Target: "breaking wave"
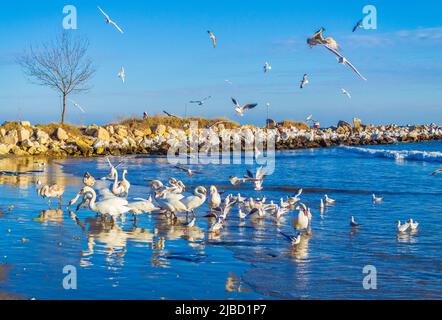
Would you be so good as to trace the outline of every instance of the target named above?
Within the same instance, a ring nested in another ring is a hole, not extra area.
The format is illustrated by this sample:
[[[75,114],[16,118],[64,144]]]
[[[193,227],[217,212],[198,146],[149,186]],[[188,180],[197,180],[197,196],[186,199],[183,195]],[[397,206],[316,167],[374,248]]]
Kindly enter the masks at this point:
[[[413,150],[397,150],[375,149],[343,146],[342,148],[351,152],[362,154],[369,156],[383,158],[387,158],[397,160],[410,160],[415,161],[438,162],[442,162],[442,152],[438,152],[434,151],[432,152]]]

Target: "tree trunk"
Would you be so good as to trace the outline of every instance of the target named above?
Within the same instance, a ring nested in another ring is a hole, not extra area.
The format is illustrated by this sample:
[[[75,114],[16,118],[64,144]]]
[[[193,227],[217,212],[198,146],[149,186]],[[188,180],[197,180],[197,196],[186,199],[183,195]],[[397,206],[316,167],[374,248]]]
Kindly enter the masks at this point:
[[[66,107],[66,98],[67,96],[64,92],[63,94],[63,106],[61,120],[61,124],[64,124],[65,117]]]

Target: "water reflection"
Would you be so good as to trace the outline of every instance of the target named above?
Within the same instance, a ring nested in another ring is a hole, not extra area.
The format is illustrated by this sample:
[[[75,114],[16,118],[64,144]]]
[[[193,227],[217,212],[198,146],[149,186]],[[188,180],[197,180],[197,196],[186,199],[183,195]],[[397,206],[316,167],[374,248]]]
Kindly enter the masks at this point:
[[[58,209],[54,210],[42,210],[40,213],[38,218],[34,219],[35,221],[44,222],[52,222],[60,224],[63,222],[63,210],[61,209]]]

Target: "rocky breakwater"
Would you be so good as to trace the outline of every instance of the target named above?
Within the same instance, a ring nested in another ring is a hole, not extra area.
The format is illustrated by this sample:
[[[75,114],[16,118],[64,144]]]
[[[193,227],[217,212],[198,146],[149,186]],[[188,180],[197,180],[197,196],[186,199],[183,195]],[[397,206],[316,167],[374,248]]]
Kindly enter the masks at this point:
[[[391,144],[399,142],[415,142],[442,139],[442,127],[433,125],[398,126],[394,125],[379,126],[363,125],[359,119],[354,119],[352,124],[340,120],[337,126],[323,129],[311,129],[305,124],[279,124],[267,129],[249,126],[227,129],[221,124],[214,125],[209,129],[196,129],[189,128],[177,129],[161,124],[150,126],[138,126],[134,128],[130,126],[118,124],[99,126],[94,125],[79,127],[68,125],[60,126],[55,124],[34,126],[25,121],[4,123],[0,128],[0,156],[12,155],[21,156],[47,156],[60,157],[71,156],[75,157],[87,156],[137,154],[166,154],[170,147],[176,146],[189,138],[199,139],[198,148],[218,146],[222,148],[222,140],[229,139],[232,146],[239,143],[244,150],[257,139],[266,142],[269,137],[274,137],[276,150],[328,147],[342,145],[356,146],[361,145]]]

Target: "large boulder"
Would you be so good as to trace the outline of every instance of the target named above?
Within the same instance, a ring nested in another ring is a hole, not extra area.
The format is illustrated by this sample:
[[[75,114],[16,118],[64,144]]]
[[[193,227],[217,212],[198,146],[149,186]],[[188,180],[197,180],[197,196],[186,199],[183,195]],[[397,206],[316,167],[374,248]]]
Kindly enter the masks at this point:
[[[57,128],[54,134],[57,140],[62,141],[67,140],[69,137],[67,133],[64,129],[61,128]]]
[[[161,136],[165,134],[167,129],[168,128],[164,125],[160,124],[155,126],[154,127],[152,131],[157,135],[160,135]]]
[[[8,154],[11,148],[11,146],[6,144],[0,144],[0,155],[3,155]]]
[[[98,138],[99,140],[106,141],[110,141],[110,136],[109,132],[105,129],[101,127],[96,127],[94,128],[89,128],[86,130],[86,134],[90,136]]]
[[[0,143],[11,145],[15,145],[17,144],[19,140],[17,130],[9,130],[4,136],[0,138]]]
[[[49,142],[50,138],[48,134],[44,131],[40,130],[37,129],[34,133],[35,137],[39,144],[44,145],[45,145]]]
[[[126,127],[122,126],[120,126],[116,128],[115,133],[120,137],[124,139],[125,138],[127,138],[128,134]]]
[[[31,135],[31,132],[29,130],[22,128],[21,128],[17,131],[18,137],[18,142],[22,142],[30,139]]]
[[[28,121],[21,121],[20,124],[21,126],[26,127],[31,127],[31,123]]]

